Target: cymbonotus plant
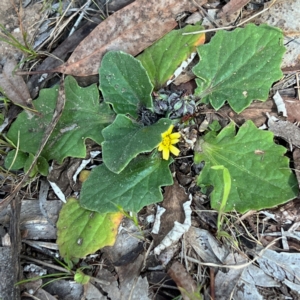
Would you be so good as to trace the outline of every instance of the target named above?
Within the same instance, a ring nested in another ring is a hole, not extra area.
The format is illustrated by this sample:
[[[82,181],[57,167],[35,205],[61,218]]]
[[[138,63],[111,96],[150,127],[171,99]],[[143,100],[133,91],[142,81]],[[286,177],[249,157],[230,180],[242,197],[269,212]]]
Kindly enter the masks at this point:
[[[147,49],[136,58],[120,51],[112,51],[104,54],[99,71],[99,89],[95,84],[82,89],[70,75],[64,81],[66,105],[58,123],[41,155],[47,161],[54,159],[60,163],[67,157],[86,157],[85,140],[89,138],[101,145],[103,163],[92,170],[82,187],[79,200],[71,198],[63,207],[58,220],[58,242],[61,255],[70,259],[82,257],[114,242],[122,216],[122,210],[138,213],[144,206],[162,201],[163,197],[161,187],[174,184],[170,168],[174,156],[178,156],[180,152],[176,145],[180,140],[180,133],[175,131],[176,119],[170,119],[170,107],[178,112],[172,116],[179,117],[189,113],[200,103],[209,103],[217,110],[226,102],[238,113],[250,105],[253,100],[266,101],[272,83],[281,78],[280,64],[285,50],[282,44],[282,31],[266,25],[256,26],[251,24],[231,32],[219,31],[208,44],[204,45],[204,34],[192,35],[182,35],[202,28],[200,24],[173,31]],[[283,155],[287,149],[274,143],[272,133],[259,130],[250,120],[237,130],[232,122],[219,132],[211,131],[198,138],[194,152],[194,162],[205,161],[205,166],[197,179],[199,187],[214,186],[211,196],[211,206],[222,214],[232,210],[243,213],[249,210],[272,207],[292,199],[297,193],[297,183],[294,175],[289,168],[289,159]],[[29,112],[22,112],[7,133],[7,137],[16,144],[19,135],[18,168],[23,167],[30,156],[36,153],[44,131],[51,120],[59,88],[43,89],[35,103],[35,108],[43,114],[42,118]],[[201,61],[193,68],[198,86],[192,99],[186,100],[178,97],[178,103],[164,97],[163,92],[158,102],[154,103],[152,94],[173,80],[179,67],[195,55],[197,50]],[[5,165],[10,167],[17,154],[12,150],[6,157]],[[264,159],[257,155],[258,150],[263,151]],[[99,104],[99,90],[104,101]],[[231,188],[225,186],[230,177]]]

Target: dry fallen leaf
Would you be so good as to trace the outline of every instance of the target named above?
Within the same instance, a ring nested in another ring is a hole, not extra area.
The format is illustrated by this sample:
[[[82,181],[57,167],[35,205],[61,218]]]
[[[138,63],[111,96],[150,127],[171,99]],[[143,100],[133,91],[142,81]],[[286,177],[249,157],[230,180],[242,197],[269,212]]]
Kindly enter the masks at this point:
[[[293,98],[283,97],[284,102],[287,110],[287,121],[292,122],[300,122],[300,101],[297,99]]]
[[[186,0],[176,1],[178,0],[137,0],[110,16],[96,27],[89,36],[84,39],[75,50],[67,62],[51,71],[54,72],[59,72],[76,76],[87,76],[97,74],[101,59],[106,52],[112,50],[120,50],[135,56],[177,26],[176,17],[179,13],[186,11],[195,11],[196,9],[192,1]],[[198,0],[198,5],[203,5],[207,0]]]
[[[162,205],[166,210],[161,219],[161,223],[158,235],[153,234],[154,245],[158,245],[171,230],[174,226],[175,221],[183,223],[185,218],[183,209],[182,204],[188,200],[188,197],[182,187],[181,188],[176,180],[173,185],[165,187],[164,199]]]
[[[265,102],[259,102],[261,101],[254,102],[247,108],[239,114],[236,113],[227,105],[224,106],[216,112],[212,110],[208,112],[211,115],[216,114],[219,116],[220,120],[224,120],[228,117],[228,121],[232,120],[239,125],[241,125],[247,120],[252,120],[254,124],[258,127],[264,124],[267,120],[266,113],[272,113],[276,114],[277,112],[274,100],[270,99]]]
[[[169,270],[168,269],[168,273],[172,279],[173,279],[180,290],[183,298],[184,300],[188,300],[192,298],[191,296],[197,291],[197,286],[191,275],[189,274],[180,262],[176,261],[171,265],[171,266]],[[196,300],[196,295],[195,298]]]
[[[275,136],[282,138],[286,141],[291,145],[293,145],[299,148],[300,146],[300,128],[293,124],[293,123],[286,121],[280,121],[282,120],[275,121],[272,117],[268,116],[269,117],[268,122],[269,131],[273,132]]]
[[[14,75],[13,73],[16,66],[16,62],[12,59],[7,60],[4,66],[2,74],[0,74],[0,86],[5,94],[14,104],[31,109],[33,108],[32,101],[29,91],[22,77],[18,75]]]

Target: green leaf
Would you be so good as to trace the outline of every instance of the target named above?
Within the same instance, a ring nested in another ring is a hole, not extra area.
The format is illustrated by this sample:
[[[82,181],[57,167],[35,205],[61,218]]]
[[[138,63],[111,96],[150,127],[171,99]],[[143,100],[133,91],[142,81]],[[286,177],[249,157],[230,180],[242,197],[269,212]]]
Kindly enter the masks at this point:
[[[276,145],[273,141],[273,133],[257,129],[251,121],[247,121],[239,130],[235,136],[235,127],[232,122],[218,134],[210,132],[197,142],[194,159],[197,164],[201,161],[205,161],[205,166],[197,180],[198,186],[208,186],[212,185],[215,188],[211,194],[211,205],[214,209],[219,210],[221,201],[223,196],[224,181],[222,172],[212,171],[210,167],[221,165],[228,169],[231,177],[231,187],[227,202],[224,211],[227,212],[236,209],[239,213],[244,213],[249,210],[258,210],[273,207],[286,202],[294,198],[298,192],[298,184],[296,179],[289,167],[289,159],[283,155],[287,150],[280,145]]]
[[[21,151],[16,152],[18,151],[15,149],[14,149],[9,152],[8,153],[5,158],[5,162],[4,165],[6,169],[14,170],[18,170],[24,168],[25,163],[28,158],[28,153],[25,153]]]
[[[86,157],[85,141],[88,137],[99,144],[104,140],[100,131],[113,121],[114,114],[107,104],[104,103],[99,105],[99,92],[95,84],[85,88],[80,88],[73,77],[69,76],[65,78],[65,89],[66,103],[62,115],[47,144],[42,152],[42,156],[48,160],[54,159],[61,163],[65,157],[69,156],[82,158]],[[49,126],[55,109],[58,92],[57,86],[53,88],[41,90],[39,98],[34,101],[35,108],[43,115],[41,116],[33,115],[25,111],[19,114],[17,119],[10,128],[7,135],[14,143],[17,143],[18,131],[20,131],[20,150],[27,153],[35,154],[39,147],[46,128]]]
[[[81,191],[80,202],[83,207],[95,211],[105,213],[118,211],[118,207],[122,207],[126,211],[138,212],[144,206],[162,201],[163,198],[160,187],[173,184],[173,181],[169,166],[173,159],[167,161],[157,157],[149,157],[141,155],[131,161],[125,169],[119,174],[113,173],[103,164],[93,169],[89,177],[84,183]]]
[[[13,122],[7,134],[7,136],[13,143],[17,143],[18,139],[18,132],[20,132],[19,137],[19,144],[20,150],[25,153],[29,153],[34,154],[37,152],[42,140],[44,133],[46,129],[49,125],[51,121],[54,111],[58,94],[58,89],[59,88],[55,87],[50,89],[42,89],[38,98],[34,101],[34,105],[39,112],[41,112],[42,116],[38,116],[26,111],[21,112],[18,116],[15,122]]]
[[[193,69],[194,74],[200,78],[196,80],[198,87],[196,90],[196,94],[202,97],[202,102],[209,103],[217,110],[227,101],[234,111],[238,113],[250,105],[252,100],[258,100],[265,101],[268,97],[269,90],[273,82],[281,78],[282,74],[280,66],[285,49],[283,45],[283,33],[278,29],[264,24],[259,26],[252,24],[248,24],[244,29],[238,28],[231,32],[223,31],[218,31],[209,44],[197,47],[200,58],[200,61]]]
[[[102,92],[105,102],[112,104],[114,111],[119,114],[129,114],[136,119],[138,115],[138,107],[144,107],[153,110],[153,107],[151,93],[153,88],[146,71],[140,62],[132,56],[120,51],[112,51],[107,53],[106,53],[102,60],[99,71],[100,77],[100,89]]]
[[[41,157],[38,157],[37,161],[37,165],[38,171],[41,175],[46,176],[48,175],[49,170],[49,166],[48,162],[45,158],[40,156]]]
[[[161,119],[156,123],[150,126],[144,126],[131,120],[129,117],[118,114],[113,124],[105,128],[102,132],[105,141],[102,145],[103,155],[103,161],[108,169],[115,173],[119,173],[127,166],[130,161],[140,153],[152,151],[162,140],[161,134],[167,130],[171,124],[171,120],[167,119]]]
[[[24,172],[27,173],[32,164],[34,160],[34,155],[30,153],[24,165]],[[29,177],[34,177],[38,172],[38,168],[36,164],[35,164],[30,173],[29,172]]]
[[[80,270],[76,270],[76,272],[74,276],[75,283],[76,282],[80,284],[87,284],[90,280],[90,276],[89,276],[85,274]]]
[[[188,59],[192,53],[196,51],[196,46],[204,43],[205,39],[205,33],[190,35],[182,35],[186,33],[205,29],[199,25],[188,25],[181,29],[171,31],[158,41],[146,49],[142,54],[137,57],[141,62],[147,71],[149,77],[156,91],[163,87],[166,83],[173,75],[175,71],[180,65],[184,61]]]
[[[33,154],[23,153],[25,152],[19,151],[17,152],[15,148],[13,150],[9,152],[5,158],[5,163],[4,165],[6,169],[14,170],[18,170],[24,168],[25,173],[31,165],[33,161],[34,157]],[[31,175],[31,177],[35,175],[38,171],[42,176],[47,176],[49,167],[48,163],[46,159],[42,157],[39,157],[37,161],[37,165],[35,166]],[[13,166],[12,164],[13,160],[14,161]],[[11,165],[12,167],[10,168]]]
[[[34,177],[37,173],[39,173],[44,176],[47,176],[48,174],[49,166],[48,162],[44,157],[40,156],[38,158],[36,163],[29,175],[30,177]],[[29,154],[24,164],[24,172],[27,173],[27,172],[31,166],[34,160],[34,156],[33,154]]]
[[[72,260],[75,258],[81,258],[87,255],[95,252],[104,246],[113,245],[115,241],[117,230],[123,216],[120,212],[108,214],[92,212],[81,207],[75,198],[70,198],[60,211],[59,218],[57,224],[58,231],[57,232],[57,243],[59,246],[60,255],[63,257],[67,257]]]

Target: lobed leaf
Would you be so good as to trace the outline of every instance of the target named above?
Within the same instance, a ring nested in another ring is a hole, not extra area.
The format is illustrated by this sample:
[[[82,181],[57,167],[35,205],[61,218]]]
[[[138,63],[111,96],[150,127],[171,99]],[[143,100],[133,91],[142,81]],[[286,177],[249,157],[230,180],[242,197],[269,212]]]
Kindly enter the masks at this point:
[[[99,70],[100,78],[100,89],[102,92],[105,102],[112,104],[114,111],[119,114],[130,114],[134,119],[138,117],[138,107],[144,107],[152,110],[153,106],[151,94],[153,88],[146,71],[140,62],[132,56],[120,51],[111,51],[104,56]]]
[[[253,24],[249,24],[244,29],[238,28],[231,32],[223,31],[218,31],[209,44],[197,47],[200,58],[200,62],[192,70],[198,78],[196,80],[198,87],[195,93],[201,97],[203,102],[210,103],[217,111],[227,101],[233,110],[239,113],[251,104],[251,100],[256,100],[265,101],[268,97],[269,90],[273,82],[281,78],[282,74],[280,66],[285,49],[283,45],[283,33],[278,29],[264,24],[259,27]]]
[[[231,177],[231,187],[227,202],[224,211],[236,210],[241,213],[251,210],[258,210],[273,207],[286,202],[294,198],[298,192],[298,184],[296,179],[289,167],[289,159],[283,155],[287,150],[280,145],[276,145],[273,141],[273,134],[256,128],[252,121],[247,121],[239,130],[235,136],[235,127],[232,122],[217,135],[213,132],[206,134],[203,138],[198,140],[195,150],[195,162],[205,161],[205,166],[197,180],[198,186],[208,186],[212,185],[215,188],[211,194],[211,205],[214,209],[219,210],[224,188],[224,184],[222,172],[211,170],[211,167],[221,165],[228,169]]]
[[[117,174],[111,171],[103,164],[93,169],[90,175],[83,185],[81,191],[80,202],[81,206],[87,209],[103,213],[116,212],[120,206],[125,211],[139,212],[144,206],[162,201],[161,186],[165,186],[173,184],[172,175],[168,166],[173,160],[166,161],[158,157],[152,157],[141,155],[131,161],[121,173]]]
[[[127,166],[130,161],[140,153],[152,151],[162,140],[161,134],[167,130],[171,124],[171,120],[167,119],[161,119],[155,124],[148,126],[144,126],[131,120],[129,117],[118,114],[114,122],[103,130],[102,133],[105,141],[102,145],[103,155],[103,161],[108,169],[115,173],[119,173]]]
[[[59,218],[57,224],[58,231],[57,232],[57,243],[59,246],[60,255],[63,257],[67,257],[72,260],[74,258],[81,258],[87,255],[95,252],[105,246],[110,246],[114,244],[117,233],[117,230],[123,216],[120,212],[110,214],[93,212],[83,208],[80,206],[78,201],[74,198],[70,198],[60,211]]]
[[[59,120],[57,125],[42,152],[42,156],[48,160],[54,159],[61,163],[65,157],[69,156],[85,158],[86,154],[85,141],[88,137],[99,144],[103,141],[101,130],[111,123],[114,117],[114,113],[105,102],[99,105],[99,92],[95,84],[85,88],[79,87],[76,81],[73,77],[69,76],[65,80],[65,90],[66,102],[64,110]],[[40,95],[34,102],[35,108],[40,112],[42,116],[34,115],[25,111],[19,114],[17,119],[10,128],[7,135],[10,140],[17,145],[18,135],[19,131],[19,148],[21,152],[35,154],[40,146],[45,130],[50,123],[55,109],[58,92],[58,87],[53,88],[41,90]]]

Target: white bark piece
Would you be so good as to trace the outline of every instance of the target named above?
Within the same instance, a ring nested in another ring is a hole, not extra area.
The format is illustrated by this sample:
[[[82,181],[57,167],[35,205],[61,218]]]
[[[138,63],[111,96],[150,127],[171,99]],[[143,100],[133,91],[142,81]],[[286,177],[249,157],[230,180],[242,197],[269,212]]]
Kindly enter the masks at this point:
[[[166,86],[167,86],[173,82],[187,67],[192,61],[195,57],[196,56],[196,52],[193,52],[186,60],[182,62],[180,66],[176,69],[171,79],[167,81]]]
[[[159,232],[161,220],[161,217],[166,210],[165,208],[161,207],[158,204],[157,208],[157,211],[153,227],[152,232],[154,234],[158,234]]]
[[[77,180],[77,178],[79,174],[88,164],[91,160],[92,159],[94,158],[102,152],[100,151],[91,151],[90,154],[90,159],[84,160],[83,159],[80,165],[77,169],[72,178],[74,182],[75,184]]]
[[[5,128],[9,125],[9,120],[10,119],[6,118],[5,119],[0,127],[0,133],[2,133]]]
[[[149,214],[146,218],[146,222],[149,223],[154,223],[155,219],[154,215],[152,213],[150,216]]]
[[[277,91],[273,97],[273,99],[277,107],[278,114],[279,113],[283,113],[281,114],[285,117],[287,117],[287,113],[286,109],[285,104],[281,96],[278,91]]]
[[[174,222],[174,226],[171,231],[167,234],[160,244],[154,249],[154,253],[155,255],[159,255],[162,251],[170,246],[174,243],[178,242],[184,233],[188,231],[191,225],[191,215],[192,211],[190,207],[192,200],[191,200],[189,201],[188,201],[183,204],[183,208],[185,213],[185,220],[183,224],[180,223],[176,221]]]
[[[61,190],[56,183],[49,181],[49,183],[51,186],[53,190],[56,195],[62,202],[66,203],[66,199],[65,196]]]

